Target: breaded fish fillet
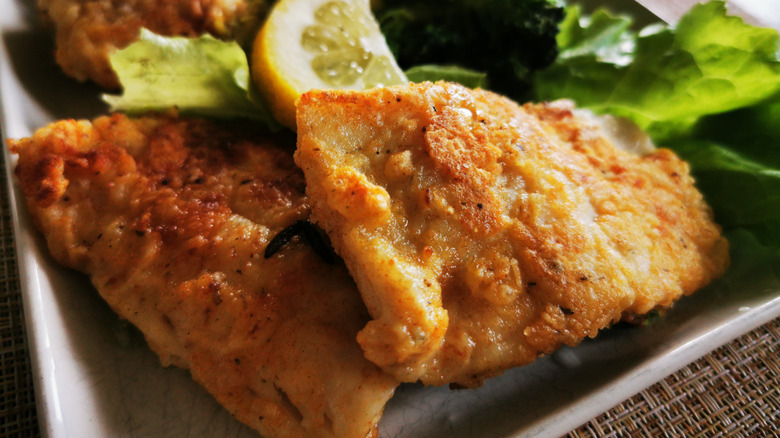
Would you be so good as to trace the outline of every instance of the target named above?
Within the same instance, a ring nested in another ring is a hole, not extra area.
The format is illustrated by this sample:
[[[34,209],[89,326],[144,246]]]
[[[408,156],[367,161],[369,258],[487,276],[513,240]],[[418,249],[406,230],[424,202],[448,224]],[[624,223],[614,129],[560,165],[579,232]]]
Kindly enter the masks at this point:
[[[289,225],[309,216],[309,207],[304,196],[303,177],[292,161],[292,138],[269,138],[236,126],[221,127],[202,121],[163,117],[128,118],[119,114],[88,121],[62,121],[37,131],[33,137],[9,142],[19,157],[16,172],[36,224],[44,234],[54,257],[65,265],[87,273],[100,294],[119,315],[139,327],[163,364],[184,367],[238,419],[268,437],[364,437],[375,434],[377,421],[398,383],[365,358],[354,337],[369,317],[354,284],[343,265],[326,264],[309,246],[294,238],[269,259],[263,256],[269,241]]]
[[[666,307],[683,294],[690,294],[724,272],[728,262],[727,245],[693,182],[687,165],[666,149],[640,155],[620,150],[615,136],[599,127],[594,116],[579,114],[566,102],[522,106],[495,94],[445,83],[428,83],[367,91],[311,91],[300,99],[297,116],[298,142],[296,161],[304,172],[315,221],[325,228],[357,283],[373,319],[357,336],[368,358],[403,381],[474,386],[508,368],[527,363],[563,344],[573,345],[627,316]]]
[[[218,37],[229,37],[251,5],[262,0],[38,0],[38,5],[46,21],[52,23],[56,34],[56,61],[68,75],[81,81],[91,80],[104,87],[114,89],[120,86],[117,78],[109,63],[109,55],[116,50],[124,48],[138,38],[142,26],[164,36],[197,36],[207,32]]]

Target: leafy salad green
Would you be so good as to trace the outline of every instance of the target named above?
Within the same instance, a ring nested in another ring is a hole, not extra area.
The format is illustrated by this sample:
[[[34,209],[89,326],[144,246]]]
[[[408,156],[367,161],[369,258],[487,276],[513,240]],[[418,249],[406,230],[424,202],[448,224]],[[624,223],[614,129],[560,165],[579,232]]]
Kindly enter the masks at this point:
[[[182,37],[162,37],[142,28],[138,41],[121,51],[114,53],[111,57],[112,66],[119,75],[124,91],[121,96],[107,95],[103,97],[115,111],[129,111],[163,110],[176,106],[182,111],[206,116],[227,117],[243,117],[262,121],[269,124],[274,123],[271,115],[251,85],[249,66],[244,50],[236,42],[223,42],[209,35],[205,35],[194,39]]]
[[[629,118],[648,131],[657,145],[671,148],[688,161],[699,186],[725,230],[740,236],[735,242],[748,242],[780,255],[780,64],[777,31],[748,25],[740,18],[729,16],[722,0],[694,6],[675,26],[655,24],[635,32],[631,19],[600,10],[586,16],[577,5],[567,6],[565,16],[558,14],[559,4],[551,0],[499,1],[447,0],[451,10],[441,21],[441,13],[419,2],[392,1],[378,11],[391,47],[408,52],[398,40],[411,30],[434,39],[425,47],[451,44],[449,59],[441,50],[427,49],[417,54],[396,53],[403,59],[412,55],[415,63],[407,72],[413,81],[444,79],[461,82],[468,86],[508,90],[518,101],[529,96],[537,101],[567,98],[598,113],[609,113]],[[238,44],[205,38],[190,40],[156,37],[146,34],[141,41],[112,56],[112,62],[126,90],[121,97],[108,97],[114,108],[132,111],[176,105],[183,111],[212,116],[249,117],[275,126],[265,107],[257,100],[248,77],[248,64]],[[470,63],[461,55],[473,49],[475,35],[461,29],[472,15],[484,33],[495,29],[495,35],[523,35],[539,42],[551,37],[550,28],[559,28],[552,44],[531,54],[515,40],[486,35],[479,42],[492,45],[479,63]],[[526,14],[509,14],[511,7]],[[505,73],[496,74],[495,65]]]
[[[674,28],[656,25],[643,29],[636,35],[626,28],[626,18],[612,18],[602,10],[591,17],[581,17],[577,7],[569,8],[569,15],[562,26],[558,38],[561,54],[554,64],[536,77],[535,88],[537,98],[545,100],[566,97],[598,112],[605,112],[630,118],[657,140],[685,133],[701,117],[755,104],[780,91],[780,63],[777,56],[778,35],[775,30],[747,26],[741,18],[728,16],[722,1],[696,5]]]

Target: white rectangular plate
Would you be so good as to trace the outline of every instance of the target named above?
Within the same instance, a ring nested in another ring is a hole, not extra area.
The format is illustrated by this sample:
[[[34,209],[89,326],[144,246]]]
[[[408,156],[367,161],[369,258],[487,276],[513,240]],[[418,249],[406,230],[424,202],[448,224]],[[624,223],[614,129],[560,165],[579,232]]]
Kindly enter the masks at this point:
[[[403,385],[388,406],[380,427],[382,437],[550,436],[563,434],[731,339],[780,315],[780,281],[774,274],[761,277],[747,272],[743,277],[750,282],[722,282],[678,303],[663,319],[643,328],[613,328],[575,348],[566,348],[531,365],[511,371],[473,391]],[[44,240],[34,229],[17,186],[12,180],[10,193],[40,420],[44,435],[53,438],[76,437],[253,437],[257,434],[237,422],[182,370],[161,367],[155,355],[146,347],[140,334],[118,320],[93,289],[85,277],[57,266],[47,253]],[[53,62],[51,36],[38,29],[34,0],[0,0],[0,89],[2,101],[2,132],[5,138],[25,137],[50,121],[63,118],[92,117],[106,111],[99,99],[99,89],[67,80]],[[5,148],[7,173],[11,176],[14,159]]]

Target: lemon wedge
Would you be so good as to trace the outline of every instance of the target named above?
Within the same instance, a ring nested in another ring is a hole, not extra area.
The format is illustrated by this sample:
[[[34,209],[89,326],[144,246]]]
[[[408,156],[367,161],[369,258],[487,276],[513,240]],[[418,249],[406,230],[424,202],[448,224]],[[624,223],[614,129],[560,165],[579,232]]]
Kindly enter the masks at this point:
[[[254,81],[269,103],[276,119],[286,126],[295,129],[295,103],[299,96],[310,89],[337,88],[362,89],[406,83],[406,78],[393,57],[366,0],[280,0],[274,6],[255,39],[251,56],[252,77]]]

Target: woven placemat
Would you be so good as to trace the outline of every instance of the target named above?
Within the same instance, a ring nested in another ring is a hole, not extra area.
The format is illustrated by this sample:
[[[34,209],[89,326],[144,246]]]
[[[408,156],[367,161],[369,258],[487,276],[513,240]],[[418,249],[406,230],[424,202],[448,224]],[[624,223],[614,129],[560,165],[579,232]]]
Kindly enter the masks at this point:
[[[777,436],[777,422],[780,416],[780,318],[724,346],[606,412],[570,433],[569,437],[600,436],[606,437],[619,436]],[[33,386],[9,207],[5,171],[0,171],[0,263],[0,395],[0,437],[39,437]],[[0,154],[0,169],[4,169],[2,154]]]
[[[631,436],[706,437],[732,436],[759,437],[777,436],[780,423],[780,317],[714,351],[599,416],[569,434],[570,437],[598,436],[603,437]]]
[[[39,437],[34,391],[24,318],[11,219],[3,154],[0,150],[0,216],[0,391],[0,437]]]

